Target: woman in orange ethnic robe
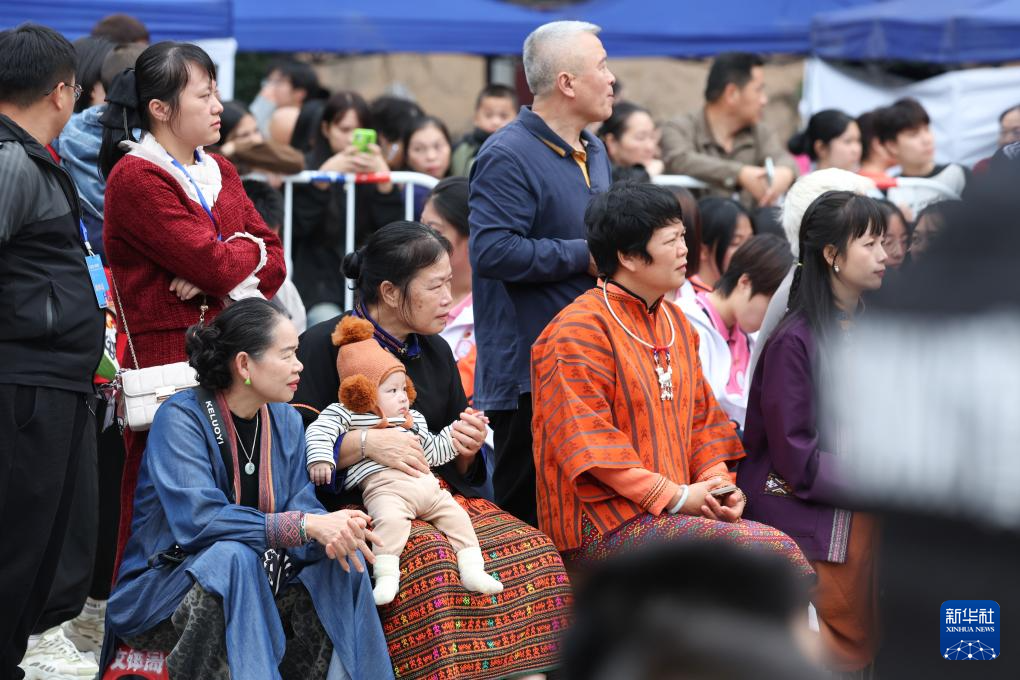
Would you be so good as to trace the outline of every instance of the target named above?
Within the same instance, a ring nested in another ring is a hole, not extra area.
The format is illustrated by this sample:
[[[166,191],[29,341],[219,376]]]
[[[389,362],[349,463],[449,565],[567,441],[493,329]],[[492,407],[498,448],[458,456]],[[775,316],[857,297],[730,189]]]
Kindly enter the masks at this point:
[[[801,574],[812,570],[793,540],[771,527],[741,519],[745,498],[739,488],[717,500],[710,491],[733,484],[729,466],[745,455],[741,443],[702,375],[697,349],[697,336],[677,307],[661,298],[683,282],[687,254],[680,208],[669,191],[652,185],[621,184],[592,200],[586,215],[589,247],[601,278],[598,286],[580,296],[551,322],[532,348],[532,363],[534,451],[538,473],[537,497],[540,529],[550,536],[565,558],[577,564],[596,562],[645,542],[692,537],[723,540],[784,555]]]

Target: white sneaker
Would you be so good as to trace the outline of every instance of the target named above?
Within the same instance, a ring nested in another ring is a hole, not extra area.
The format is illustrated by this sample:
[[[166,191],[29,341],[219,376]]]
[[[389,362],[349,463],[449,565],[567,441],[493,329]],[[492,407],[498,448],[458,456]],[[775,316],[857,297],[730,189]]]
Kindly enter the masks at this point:
[[[88,604],[95,604],[91,607],[87,605],[78,617],[62,624],[64,634],[76,647],[80,651],[84,653],[91,653],[96,656],[100,655],[104,633],[106,605],[105,601],[99,602],[90,599]]]
[[[27,680],[63,680],[77,678],[92,678],[99,673],[99,665],[84,656],[64,634],[61,627],[54,627],[37,636],[30,638],[28,647],[20,666],[25,672]]]

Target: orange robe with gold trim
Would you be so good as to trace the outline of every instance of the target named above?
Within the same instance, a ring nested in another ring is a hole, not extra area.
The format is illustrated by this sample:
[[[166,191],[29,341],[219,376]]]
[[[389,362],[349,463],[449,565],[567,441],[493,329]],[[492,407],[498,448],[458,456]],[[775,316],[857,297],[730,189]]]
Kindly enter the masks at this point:
[[[698,337],[678,307],[662,300],[649,310],[644,302],[609,283],[608,296],[614,312],[630,331],[647,342],[664,346],[670,339],[669,319],[676,331],[671,354],[673,400],[662,400],[651,349],[632,339],[608,312],[601,287],[587,291],[558,314],[532,347],[533,428],[539,526],[562,552],[577,549],[582,542],[582,518],[585,514],[603,536],[642,513],[661,514],[679,486],[728,473],[728,463],[744,457],[743,448],[727,415],[717,403],[702,373],[697,347]],[[660,352],[660,363],[665,369],[665,358]]]

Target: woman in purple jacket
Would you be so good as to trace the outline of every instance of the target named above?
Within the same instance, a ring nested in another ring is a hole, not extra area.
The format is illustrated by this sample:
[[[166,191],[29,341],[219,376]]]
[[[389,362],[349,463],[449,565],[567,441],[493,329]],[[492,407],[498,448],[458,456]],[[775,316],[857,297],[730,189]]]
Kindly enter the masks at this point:
[[[819,628],[832,671],[854,673],[871,665],[876,648],[875,563],[876,526],[871,516],[839,507],[843,497],[835,459],[846,449],[844,427],[819,407],[819,396],[839,386],[833,385],[831,369],[840,345],[849,338],[863,293],[881,288],[886,258],[881,242],[886,227],[883,213],[874,200],[854,193],[833,191],[822,194],[808,208],[801,224],[799,263],[792,283],[788,313],[769,340],[754,373],[748,402],[744,440],[747,457],[740,465],[737,481],[748,497],[744,516],[778,528],[795,539],[816,570],[819,582],[812,598],[818,614]]]

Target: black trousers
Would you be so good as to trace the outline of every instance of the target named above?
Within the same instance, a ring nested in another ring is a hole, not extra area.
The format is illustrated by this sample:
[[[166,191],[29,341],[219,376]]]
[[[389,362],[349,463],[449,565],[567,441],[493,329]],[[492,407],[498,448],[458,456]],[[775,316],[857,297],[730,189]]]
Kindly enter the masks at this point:
[[[494,433],[495,463],[492,478],[495,503],[504,510],[532,526],[537,526],[536,485],[536,470],[534,461],[531,423],[532,417],[532,394],[526,393],[519,396],[517,410],[505,411],[485,411]]]
[[[91,589],[96,558],[99,513],[98,488],[97,446],[82,448],[79,458],[78,471],[66,535],[54,578],[44,611],[33,628],[33,634],[39,634],[74,618],[79,614]],[[90,415],[91,423],[84,437],[96,438],[94,433],[101,421],[97,425],[96,418],[103,416],[100,408],[95,416]],[[116,427],[111,427],[118,437],[122,441]],[[116,520],[114,520],[114,533],[116,533]],[[119,497],[119,476],[117,485]]]
[[[105,409],[116,407],[103,402],[97,412],[98,486],[98,527],[94,566],[89,596],[97,600],[108,600],[114,577],[113,569],[116,554],[121,500],[120,489],[126,453],[124,439],[116,424],[111,425],[107,430],[100,432]]]
[[[81,452],[96,446],[92,429],[91,396],[61,389],[0,384],[0,566],[0,680],[19,679],[25,676],[18,666],[24,654],[28,637],[45,608],[67,531]]]

